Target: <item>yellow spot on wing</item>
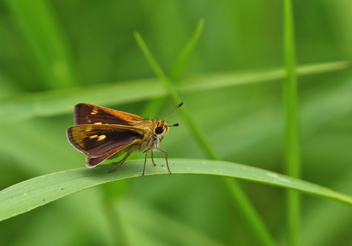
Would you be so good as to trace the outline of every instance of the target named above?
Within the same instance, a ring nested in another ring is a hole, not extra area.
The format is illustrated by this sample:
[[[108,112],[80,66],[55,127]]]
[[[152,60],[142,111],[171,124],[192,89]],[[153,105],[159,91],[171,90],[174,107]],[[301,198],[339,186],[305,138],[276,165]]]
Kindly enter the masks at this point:
[[[93,123],[96,124],[102,124],[102,122],[95,122],[97,123]]]
[[[98,110],[97,109],[93,109],[91,113],[93,115],[97,114],[98,112]]]
[[[98,137],[98,135],[93,135],[89,137],[91,138],[89,139],[96,138]]]
[[[106,138],[106,135],[100,135],[97,141],[100,141]]]

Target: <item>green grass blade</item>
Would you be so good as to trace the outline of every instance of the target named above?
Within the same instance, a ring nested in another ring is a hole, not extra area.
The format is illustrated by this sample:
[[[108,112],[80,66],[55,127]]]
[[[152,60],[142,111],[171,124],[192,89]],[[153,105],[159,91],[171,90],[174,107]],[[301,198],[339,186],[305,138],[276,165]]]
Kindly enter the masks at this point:
[[[173,86],[171,82],[165,74],[152,55],[149,49],[143,40],[140,34],[136,32],[135,37],[139,45],[155,73],[159,78],[163,86],[170,96],[175,105],[177,105],[182,101],[176,90]],[[204,151],[207,157],[211,159],[219,159],[215,151],[211,146],[204,136],[204,135],[200,130],[195,121],[188,110],[187,111],[187,106],[182,106],[179,110],[195,138]]]
[[[272,81],[282,79],[286,77],[286,70],[279,68],[274,69],[263,69],[246,71],[242,71],[225,73],[205,74],[194,76],[189,76],[182,80],[176,88],[180,92],[204,91],[235,86],[240,86],[240,85],[256,83]],[[302,65],[297,68],[297,74],[302,76],[344,69],[348,67],[348,62],[337,62],[325,63],[309,65]]]
[[[58,199],[79,191],[101,184],[113,181],[139,177],[141,177],[144,160],[127,161],[116,173],[107,173],[116,166],[112,165],[102,165],[92,169],[82,168],[58,172],[33,178],[9,187],[0,191],[0,220],[2,220],[24,213]],[[309,194],[338,201],[346,204],[352,207],[352,197],[302,180],[265,170],[234,163],[219,161],[203,160],[169,159],[171,166],[172,175],[183,174],[191,174],[212,175],[236,178],[292,189]],[[146,176],[151,175],[169,175],[166,167],[156,166],[149,166],[146,170]],[[160,163],[165,160],[159,159]]]
[[[284,5],[284,44],[285,66],[287,75],[284,84],[285,124],[285,157],[286,171],[287,175],[294,177],[300,177],[301,170],[300,157],[300,141],[298,99],[296,68],[294,26],[292,4],[291,0],[285,0]],[[288,190],[287,193],[287,210],[288,232],[288,239],[289,245],[294,246],[299,245],[300,225],[300,199],[299,195],[296,191]]]
[[[81,102],[88,102],[98,104],[103,104],[107,105],[115,103],[116,104],[128,103],[148,99],[157,96],[165,95],[165,91],[158,83],[155,79],[146,79],[142,80],[137,80],[126,83],[105,84],[96,86],[84,87],[80,87],[64,89],[48,91],[36,93],[16,95],[0,99],[0,121],[9,121],[27,119],[36,116],[47,116],[65,113],[72,112],[74,105]]]
[[[203,25],[204,21],[205,20],[201,19],[198,24],[194,33],[190,40],[187,43],[184,48],[175,64],[168,77],[172,81],[176,80],[181,74],[193,51],[198,41],[203,29]],[[166,98],[162,98],[158,97],[159,98],[154,98],[149,102],[147,106],[144,110],[142,115],[153,115],[160,107],[164,103],[165,99]]]
[[[116,105],[120,104],[140,101],[160,96],[166,96],[166,91],[157,79],[141,79],[143,80],[123,81],[114,83],[54,90],[36,93],[20,94],[0,98],[0,121],[16,121],[41,116],[52,116],[72,112],[73,105],[83,102],[88,102],[100,105]],[[267,82],[284,78],[285,74],[284,69],[267,69],[253,71],[193,76],[183,79],[181,83],[176,85],[175,88],[178,93],[187,93],[236,86],[253,83]],[[299,75],[305,75],[317,73],[333,71],[346,68],[347,62],[335,62],[333,63],[328,63],[300,66],[297,71]]]
[[[270,245],[274,246],[275,244],[264,224],[261,218],[254,208],[244,192],[242,191],[240,187],[234,179],[231,183],[228,179],[223,179],[224,184],[229,191],[236,203],[243,213],[247,220],[249,225],[261,244],[269,246]],[[170,80],[166,76],[152,55],[147,46],[140,35],[136,32],[135,36],[138,43],[143,51],[155,73],[159,78],[163,85],[166,89],[174,102],[176,104],[181,101],[179,96],[177,92],[173,86]],[[215,150],[207,140],[205,136],[201,131],[196,122],[188,110],[183,106],[180,110],[182,115],[195,138],[200,146],[208,157],[209,158],[215,160],[219,160],[220,158]]]
[[[125,199],[115,204],[114,209],[119,214],[123,224],[123,230],[129,231],[128,236],[128,240],[125,244],[121,243],[112,245],[151,245],[155,246],[168,245],[190,245],[194,244],[198,245],[215,246],[225,246],[221,239],[214,240],[210,235],[198,230],[192,225],[186,224],[185,222],[178,219],[169,214],[165,214],[157,208],[147,203],[143,203],[130,199]],[[166,230],[160,230],[160,225],[164,228],[170,228]],[[139,229],[132,231],[130,227]],[[120,231],[115,231],[116,234],[120,234]],[[149,222],[152,217],[152,223]]]
[[[247,221],[248,224],[256,236],[261,245],[270,245],[275,246],[276,244],[266,227],[262,219],[249,199],[238,183],[232,178],[223,178],[222,180],[226,187],[230,192],[232,200],[243,214],[243,216]]]
[[[30,118],[37,116],[51,116],[71,112],[73,107],[76,103],[85,102],[100,104],[119,104],[139,101],[161,96],[165,96],[167,92],[165,90],[156,79],[142,79],[144,80],[125,81],[121,82],[83,87],[69,88],[65,89],[26,94],[19,94],[2,98],[0,100],[0,121],[7,121],[20,120]],[[212,74],[189,77],[183,80],[181,84],[176,85],[176,91],[184,93],[189,93],[194,91],[207,90],[241,85],[251,83],[265,82],[284,78],[285,73],[283,69],[267,69],[257,71],[228,73],[224,74]],[[302,66],[298,68],[298,74],[303,75],[332,71],[346,68],[347,62],[336,62]]]
[[[203,30],[204,23],[204,19],[201,19],[198,24],[193,35],[184,48],[169,75],[169,79],[172,81],[177,79],[181,74],[185,67],[198,41]]]
[[[64,88],[76,84],[75,77],[72,66],[72,59],[71,53],[67,45],[66,38],[60,27],[59,23],[56,19],[54,12],[48,1],[40,0],[35,1],[19,0],[16,1],[8,0],[6,2],[13,20],[16,24],[27,42],[27,46],[32,53],[33,57],[33,61],[45,82],[44,87],[49,89]]]

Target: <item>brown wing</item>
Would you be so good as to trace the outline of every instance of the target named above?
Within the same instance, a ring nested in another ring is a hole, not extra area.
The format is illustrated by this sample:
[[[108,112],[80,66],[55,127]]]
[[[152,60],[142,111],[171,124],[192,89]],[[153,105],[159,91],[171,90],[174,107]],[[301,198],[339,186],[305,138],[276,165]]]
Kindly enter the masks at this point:
[[[97,123],[106,124],[133,125],[132,123],[138,121],[144,121],[145,119],[137,115],[132,114],[95,105],[91,104],[84,103],[80,103],[75,106],[74,120],[76,125],[85,124],[93,124]]]
[[[91,157],[87,157],[87,161],[86,165],[88,168],[92,168],[96,166],[100,163],[112,156],[117,152],[123,149],[128,148],[127,152],[131,148],[131,144],[127,143],[125,145],[121,145],[119,148],[115,149],[113,149],[100,156],[92,158]]]
[[[111,125],[96,125],[86,124],[84,125],[79,125],[71,127],[67,129],[67,134],[69,142],[78,150],[82,152],[89,157],[95,158],[104,155],[113,150],[113,153],[117,152],[143,138],[144,134],[143,130],[137,128],[125,126]],[[106,160],[110,155],[105,158]]]

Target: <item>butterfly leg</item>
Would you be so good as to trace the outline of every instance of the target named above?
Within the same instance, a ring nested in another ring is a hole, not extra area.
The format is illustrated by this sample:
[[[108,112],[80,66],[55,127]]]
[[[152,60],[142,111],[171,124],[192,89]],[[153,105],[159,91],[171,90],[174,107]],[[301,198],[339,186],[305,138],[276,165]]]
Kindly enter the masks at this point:
[[[113,162],[112,164],[116,165],[121,163],[124,159],[123,157],[123,159],[117,162]]]
[[[125,155],[123,159],[116,163],[113,164],[119,164],[116,168],[108,172],[111,173],[115,171],[121,166],[122,166],[122,165],[131,154],[135,148],[133,147],[132,147],[129,152]]]
[[[146,166],[147,156],[148,150],[146,150],[145,153],[145,160],[144,165],[143,172],[142,176],[144,176]]]
[[[153,151],[151,149],[151,156],[153,165],[156,166],[156,165],[153,158]]]
[[[146,150],[142,153],[145,153],[145,160],[144,165],[143,172],[142,176],[144,176],[146,164],[147,158],[147,154],[148,152],[151,148],[152,143],[154,139],[155,138],[150,138],[150,139],[147,145],[148,146]],[[156,164],[154,162],[153,155],[153,151],[151,150],[152,161],[154,166],[156,166]]]
[[[170,174],[171,174],[171,173],[168,162],[167,155],[167,151],[159,148],[156,148],[156,149],[165,153],[165,157],[167,165],[168,170]]]

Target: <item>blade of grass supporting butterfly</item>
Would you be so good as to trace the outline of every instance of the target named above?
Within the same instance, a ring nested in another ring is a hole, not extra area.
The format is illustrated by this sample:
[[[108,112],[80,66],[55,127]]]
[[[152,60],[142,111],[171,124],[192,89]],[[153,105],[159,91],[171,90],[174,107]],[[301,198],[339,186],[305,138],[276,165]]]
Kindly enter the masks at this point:
[[[140,168],[143,164],[144,160],[134,160],[127,163],[121,167],[121,171],[112,173],[108,173],[114,164],[99,166],[93,169],[82,168],[63,171],[49,174],[30,179],[16,184],[0,191],[0,221],[29,211],[38,207],[79,191],[101,184],[118,180],[140,177],[142,173]],[[170,163],[177,163],[173,167],[173,174],[193,174],[222,176],[230,178],[238,178],[250,181],[258,182],[275,186],[292,189],[316,196],[326,198],[340,202],[352,207],[352,197],[318,185],[270,171],[244,165],[228,162],[220,161],[185,159],[169,159]],[[153,175],[169,175],[165,168],[160,166],[148,167],[146,176]],[[164,159],[155,159],[160,162]]]
[[[256,236],[260,245],[276,245],[258,213],[255,211],[254,207],[239,186],[235,180],[223,178],[223,183],[230,192],[233,199],[240,209],[246,218],[248,223]],[[170,96],[172,100],[177,105],[181,100],[177,92],[174,88],[171,82],[165,74],[152,55],[150,51],[139,33],[135,33],[135,37],[139,45],[153,70],[158,77]],[[180,111],[183,117],[198,143],[201,147],[208,158],[215,160],[219,160],[220,158],[213,147],[212,147],[203,134],[188,110],[182,106]]]
[[[294,28],[293,17],[292,2],[289,0],[284,0],[284,49],[286,76],[284,83],[284,100],[285,122],[285,162],[287,175],[298,178],[300,175],[301,170],[300,163],[300,148],[298,106],[296,67],[294,37]],[[291,190],[287,190],[287,211],[288,233],[288,244],[292,246],[299,245],[300,217],[300,200],[299,193]]]
[[[64,34],[60,28],[59,22],[55,18],[54,12],[50,5],[50,1],[39,0],[35,1],[19,0],[14,1],[8,0],[6,2],[13,21],[16,23],[24,38],[28,45],[27,46],[31,51],[33,56],[33,60],[44,81],[44,87],[50,89],[55,88],[63,88],[71,86],[75,83],[75,78],[72,66],[71,52],[69,51]]]

